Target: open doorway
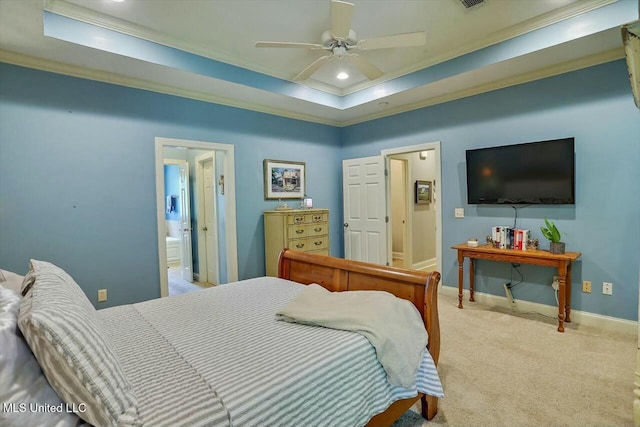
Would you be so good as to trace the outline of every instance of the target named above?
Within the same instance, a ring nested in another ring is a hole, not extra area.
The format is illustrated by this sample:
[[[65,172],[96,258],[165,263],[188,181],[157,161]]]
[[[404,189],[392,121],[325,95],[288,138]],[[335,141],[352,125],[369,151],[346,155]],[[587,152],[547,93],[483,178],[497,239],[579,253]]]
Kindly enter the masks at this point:
[[[159,263],[161,297],[196,290],[204,286],[212,286],[238,280],[236,231],[234,151],[232,145],[162,138],[156,138],[156,179]],[[171,183],[174,174],[178,179],[176,184]],[[179,167],[177,172],[170,169],[174,165]]]
[[[442,235],[441,198],[437,191],[440,181],[440,142],[434,142],[381,151],[390,177],[387,181],[387,212],[389,216],[387,231],[389,238],[387,239],[389,259],[393,260],[393,265],[408,268],[426,271],[435,270],[441,271]]]
[[[164,154],[164,186],[165,208],[166,246],[169,283],[169,295],[184,293],[188,290],[197,288],[202,284],[193,281],[193,267],[191,239],[191,212],[190,208],[192,204],[189,174],[189,162],[185,159],[170,158],[170,151],[179,149],[165,147]],[[177,158],[186,153],[186,150],[179,150]]]

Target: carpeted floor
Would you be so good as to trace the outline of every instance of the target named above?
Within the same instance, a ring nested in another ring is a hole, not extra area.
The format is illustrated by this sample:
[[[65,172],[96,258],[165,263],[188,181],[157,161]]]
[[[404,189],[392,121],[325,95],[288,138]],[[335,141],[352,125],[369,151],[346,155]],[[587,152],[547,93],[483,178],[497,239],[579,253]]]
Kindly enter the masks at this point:
[[[599,426],[633,426],[632,410],[634,374],[637,338],[629,335],[616,334],[574,324],[565,324],[565,333],[556,332],[556,320],[538,315],[521,315],[502,309],[466,302],[464,310],[457,309],[457,298],[439,295],[439,303],[442,338],[439,370],[446,396],[439,403],[439,412],[433,420],[427,422],[411,410],[395,423],[393,427],[444,426]]]

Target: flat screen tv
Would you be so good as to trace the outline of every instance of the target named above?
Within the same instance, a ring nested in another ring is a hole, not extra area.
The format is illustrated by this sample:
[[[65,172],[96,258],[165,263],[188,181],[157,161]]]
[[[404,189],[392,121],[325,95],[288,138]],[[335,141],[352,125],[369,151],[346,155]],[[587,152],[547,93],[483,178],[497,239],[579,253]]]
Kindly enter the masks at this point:
[[[575,204],[575,173],[574,138],[560,139],[470,150],[466,150],[467,195],[469,204]]]

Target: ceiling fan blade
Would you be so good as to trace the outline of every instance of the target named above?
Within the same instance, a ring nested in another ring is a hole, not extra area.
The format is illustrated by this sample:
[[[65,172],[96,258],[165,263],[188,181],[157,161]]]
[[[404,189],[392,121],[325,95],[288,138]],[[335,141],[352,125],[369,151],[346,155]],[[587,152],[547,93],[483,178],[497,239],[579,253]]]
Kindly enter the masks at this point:
[[[374,80],[382,76],[383,72],[367,60],[356,54],[353,54],[348,57],[350,62],[364,75],[370,80]]]
[[[426,32],[415,32],[413,33],[409,33],[368,39],[359,41],[357,45],[359,49],[368,50],[381,49],[399,47],[405,47],[420,46],[426,43]]]
[[[339,40],[344,40],[348,39],[353,15],[355,7],[354,4],[338,0],[331,0],[331,31],[333,37]]]
[[[331,60],[332,55],[327,55],[317,59],[301,72],[296,76],[295,76],[293,80],[296,81],[306,80],[308,78],[318,69],[327,62]]]
[[[319,49],[323,49],[323,46],[319,44],[307,43],[283,42],[271,42],[259,41],[255,43],[255,47],[264,47],[287,48],[298,48]]]

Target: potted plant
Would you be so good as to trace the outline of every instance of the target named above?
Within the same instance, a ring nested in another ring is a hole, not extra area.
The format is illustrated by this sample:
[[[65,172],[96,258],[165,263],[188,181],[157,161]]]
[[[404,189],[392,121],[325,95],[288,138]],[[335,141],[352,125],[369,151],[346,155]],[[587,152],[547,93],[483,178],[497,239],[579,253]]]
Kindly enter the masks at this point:
[[[544,237],[550,241],[550,253],[555,254],[565,254],[565,243],[560,241],[561,239],[561,235],[555,224],[547,219],[545,220],[546,227],[542,226],[540,229]]]

